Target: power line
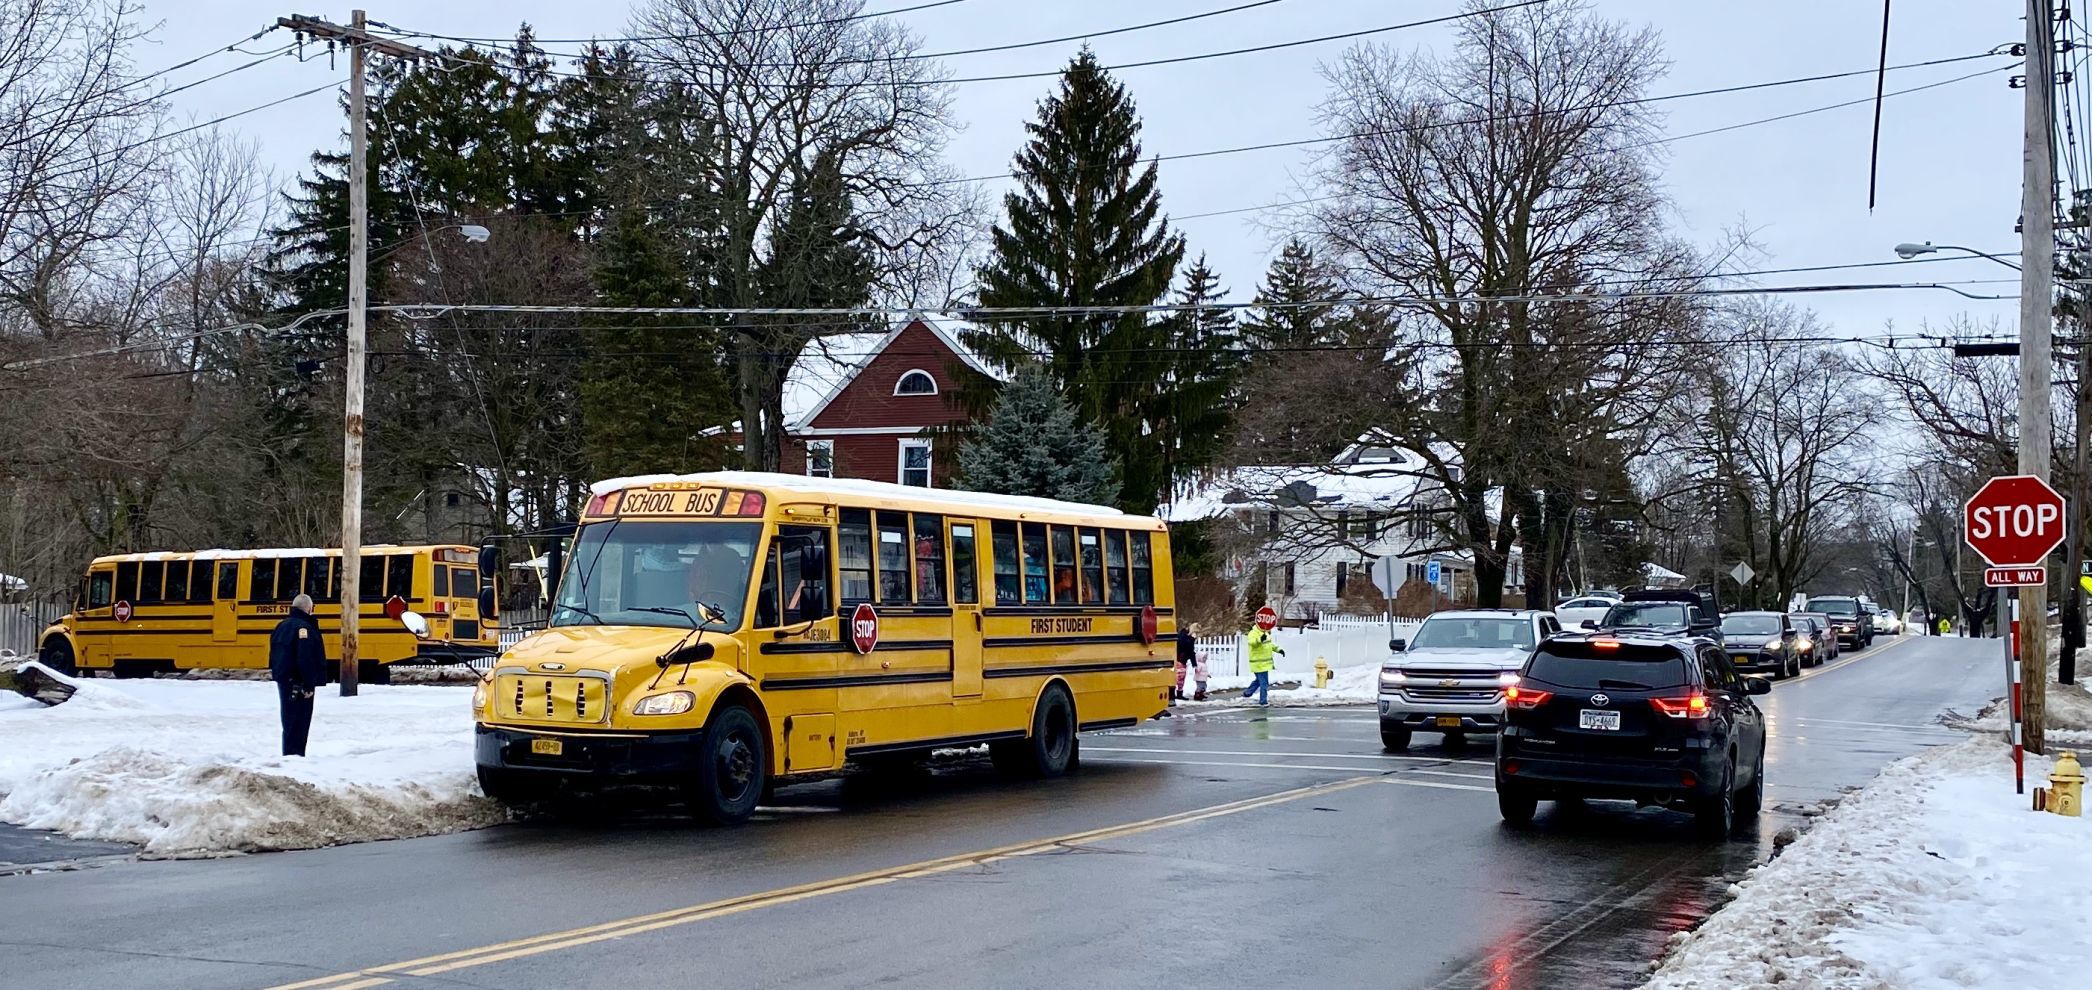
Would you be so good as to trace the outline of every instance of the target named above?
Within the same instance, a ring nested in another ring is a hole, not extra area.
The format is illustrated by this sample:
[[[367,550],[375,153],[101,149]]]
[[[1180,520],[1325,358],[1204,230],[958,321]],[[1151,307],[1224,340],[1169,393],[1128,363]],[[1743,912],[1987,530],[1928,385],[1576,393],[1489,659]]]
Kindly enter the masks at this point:
[[[110,149],[91,153],[83,158],[68,162],[54,164],[50,168],[61,170],[42,173],[38,178],[45,182],[89,171],[113,157],[138,148],[214,126],[218,124],[324,92],[337,89],[342,85],[338,81],[330,83],[241,110],[232,112],[179,129],[159,134]]]
[[[834,25],[953,5],[966,0],[936,0],[911,6],[864,13],[843,17],[752,28],[743,28],[724,31],[687,34],[647,35],[604,38],[535,39],[550,44],[588,44],[603,40],[638,41],[664,41],[732,37],[748,34]],[[371,25],[401,36],[432,38],[465,42],[513,42],[514,38],[449,36],[401,29],[372,20]]]
[[[1174,25],[1280,3],[1286,0],[1256,0],[1248,3],[1171,18],[1115,28],[1029,41],[946,51],[912,53],[880,58],[844,59],[831,64],[873,64],[936,59],[1015,50],[1091,39]],[[549,56],[576,59],[587,58],[587,52],[558,52],[541,49],[535,39],[528,45],[517,43],[516,39],[471,39],[454,36],[415,32],[415,36],[462,42],[489,42],[483,46],[523,55],[535,51]],[[653,40],[658,39],[612,37],[596,40],[590,43]],[[658,58],[633,58],[638,63],[661,65],[674,63]],[[751,63],[746,68],[773,67],[764,63]]]

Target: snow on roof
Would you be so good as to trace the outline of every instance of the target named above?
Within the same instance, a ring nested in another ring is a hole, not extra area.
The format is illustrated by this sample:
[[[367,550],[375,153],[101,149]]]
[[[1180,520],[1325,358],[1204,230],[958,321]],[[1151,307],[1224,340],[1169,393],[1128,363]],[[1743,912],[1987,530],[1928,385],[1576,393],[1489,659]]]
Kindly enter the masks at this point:
[[[198,560],[208,560],[225,558],[248,559],[296,558],[339,555],[339,548],[266,548],[243,550],[217,548],[194,551],[157,551],[110,555],[95,558],[95,563],[123,562],[147,562],[181,557]],[[365,544],[361,548],[362,553],[387,552],[399,548],[397,544]]]
[[[28,581],[11,575],[0,573],[0,591],[26,591],[28,587]]]
[[[1237,467],[1176,496],[1162,510],[1163,517],[1173,523],[1215,518],[1236,509],[1280,507],[1305,504],[1328,509],[1398,510],[1412,503],[1421,490],[1436,488],[1436,481],[1421,474],[1422,462],[1413,455],[1398,452],[1388,459],[1321,465]]]
[[[1685,575],[1669,569],[1653,562],[1646,562],[1642,567],[1645,580],[1653,582],[1658,581],[1681,581],[1685,580]]]
[[[598,481],[591,485],[591,494],[601,495],[630,488],[648,487],[665,483],[680,483],[780,490],[818,496],[899,499],[932,499],[963,505],[1010,511],[1026,511],[1086,515],[1124,515],[1119,509],[1036,497],[946,489],[928,489],[885,482],[840,478],[815,478],[790,474],[741,471],[719,471],[679,475],[661,474],[635,476]],[[1127,517],[1129,521],[1159,522],[1152,517]]]
[[[972,325],[952,317],[916,313],[883,332],[835,334],[814,339],[807,345],[785,378],[782,411],[788,429],[804,428],[831,402],[903,331],[919,322],[973,370],[997,379],[1003,378],[960,342],[960,335]]]

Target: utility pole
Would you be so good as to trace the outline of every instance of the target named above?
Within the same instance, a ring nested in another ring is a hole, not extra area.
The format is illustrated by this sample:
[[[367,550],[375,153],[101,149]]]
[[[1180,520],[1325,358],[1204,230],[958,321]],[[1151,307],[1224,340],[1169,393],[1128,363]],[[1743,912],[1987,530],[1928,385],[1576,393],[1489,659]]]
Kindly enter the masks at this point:
[[[2074,423],[2075,461],[2073,483],[2066,525],[2066,564],[2061,585],[2063,599],[2061,609],[2062,632],[2058,663],[2058,681],[2063,684],[2075,683],[2076,651],[2085,646],[2084,595],[2078,579],[2084,568],[2086,507],[2088,491],[2088,432],[2092,432],[2088,417],[2092,415],[2092,391],[2088,391],[2088,374],[2092,374],[2092,341],[2087,341],[2082,309],[2084,284],[2073,281],[2070,289],[2080,295],[2078,301],[2065,309],[2072,315],[2077,337],[2076,367],[2077,371]]]
[[[346,332],[343,477],[340,568],[341,614],[339,673],[340,696],[351,697],[358,695],[360,638],[360,563],[362,516],[368,241],[367,122],[365,90],[366,56],[369,50],[406,59],[426,58],[434,53],[368,33],[366,11],[354,9],[349,27],[299,15],[279,18],[278,25],[304,36],[342,44],[349,50],[349,131],[351,147],[348,190],[351,217]]]
[[[2027,0],[2022,205],[2022,293],[2020,319],[2018,472],[2048,480],[2052,455],[2051,416],[2051,343],[2053,319],[2054,190],[2052,97],[2054,48],[2052,0]],[[2020,658],[2023,686],[2024,740],[2027,751],[2045,753],[2044,732],[2047,635],[2047,587],[2038,585],[2020,589]]]

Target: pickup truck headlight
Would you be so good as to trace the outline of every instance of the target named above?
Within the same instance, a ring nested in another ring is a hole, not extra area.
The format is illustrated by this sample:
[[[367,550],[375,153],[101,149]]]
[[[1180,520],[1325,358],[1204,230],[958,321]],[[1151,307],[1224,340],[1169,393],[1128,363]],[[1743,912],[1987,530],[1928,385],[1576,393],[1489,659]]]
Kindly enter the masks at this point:
[[[1389,668],[1383,668],[1379,677],[1379,683],[1383,689],[1391,689],[1399,687],[1406,682],[1407,678],[1400,670]]]
[[[633,711],[636,716],[662,716],[682,714],[689,711],[694,706],[694,695],[687,691],[675,691],[643,697],[635,705]]]

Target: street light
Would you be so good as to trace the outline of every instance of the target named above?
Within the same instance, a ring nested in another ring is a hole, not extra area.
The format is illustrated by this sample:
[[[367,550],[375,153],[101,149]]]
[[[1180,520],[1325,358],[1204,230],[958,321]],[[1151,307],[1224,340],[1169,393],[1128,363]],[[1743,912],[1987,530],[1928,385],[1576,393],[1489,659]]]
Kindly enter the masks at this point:
[[[1959,251],[1994,261],[2016,271],[2021,270],[2021,266],[1996,255],[1966,247],[1953,245],[1935,245],[1930,242],[1919,243],[1905,242],[1895,246],[1894,251],[1902,259],[1909,260],[1921,255],[1935,253],[1941,250],[1950,250]]]

